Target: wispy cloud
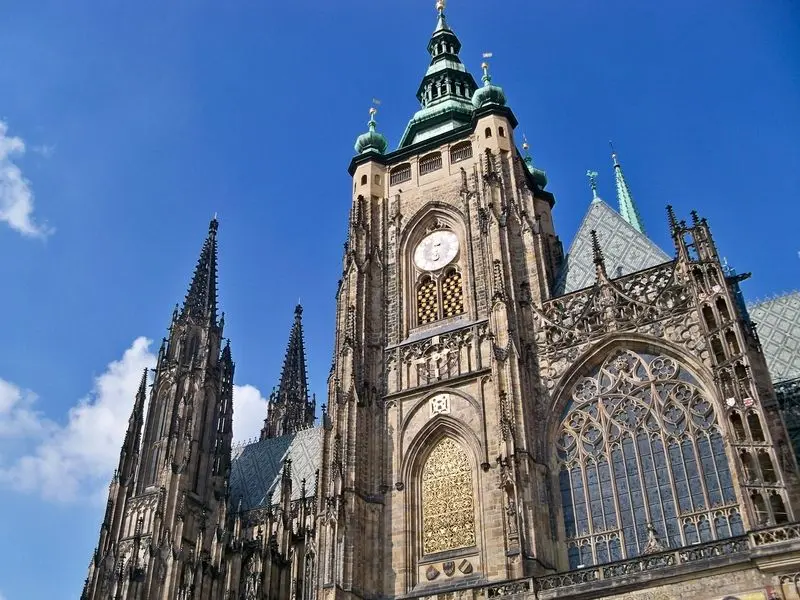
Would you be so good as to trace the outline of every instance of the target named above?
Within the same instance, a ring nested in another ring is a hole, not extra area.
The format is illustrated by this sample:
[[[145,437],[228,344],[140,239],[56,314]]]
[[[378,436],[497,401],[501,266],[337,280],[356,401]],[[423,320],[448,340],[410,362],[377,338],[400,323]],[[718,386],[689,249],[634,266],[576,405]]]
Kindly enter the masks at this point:
[[[8,135],[8,124],[0,120],[0,221],[6,222],[11,228],[28,237],[44,238],[51,234],[54,230],[45,224],[38,224],[33,220],[34,202],[34,196],[29,182],[24,176],[19,166],[13,161],[24,154],[26,149],[24,141],[19,137]]]
[[[9,464],[0,464],[0,483],[18,491],[37,494],[50,501],[65,502],[88,498],[105,500],[105,490],[117,461],[135,395],[143,369],[155,365],[156,357],[150,350],[151,340],[139,336],[119,359],[110,363],[102,374],[96,378],[92,391],[69,410],[66,424],[59,425],[36,408],[37,395],[0,378],[0,440],[12,438],[14,443],[27,442],[31,451],[15,457]],[[258,435],[266,412],[266,400],[257,388],[247,385],[234,387],[234,434],[237,440],[244,440]]]
[[[44,158],[50,158],[54,154],[55,150],[55,145],[49,144],[41,144],[30,147],[32,152],[41,156]]]

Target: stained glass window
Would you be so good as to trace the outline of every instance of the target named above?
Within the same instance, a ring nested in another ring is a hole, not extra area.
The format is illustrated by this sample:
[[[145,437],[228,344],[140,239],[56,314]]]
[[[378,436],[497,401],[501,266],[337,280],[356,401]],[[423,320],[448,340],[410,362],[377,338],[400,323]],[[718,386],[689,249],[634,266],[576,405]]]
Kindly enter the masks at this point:
[[[468,457],[461,445],[451,438],[446,437],[439,441],[431,452],[423,468],[421,478],[423,549],[424,555],[442,551],[474,546],[475,542],[472,467]]]
[[[560,489],[570,569],[633,557],[658,548],[678,547],[744,533],[724,444],[714,408],[691,373],[669,357],[621,350],[610,355],[602,365],[574,385],[558,437]],[[654,545],[647,526],[654,528],[658,543]]]

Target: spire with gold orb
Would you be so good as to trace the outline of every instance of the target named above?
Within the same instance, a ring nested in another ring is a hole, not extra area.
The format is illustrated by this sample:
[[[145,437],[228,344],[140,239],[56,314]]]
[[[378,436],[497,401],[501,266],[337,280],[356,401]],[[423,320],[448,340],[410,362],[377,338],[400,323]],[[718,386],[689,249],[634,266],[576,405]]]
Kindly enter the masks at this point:
[[[368,125],[368,131],[357,138],[355,145],[355,151],[359,154],[363,154],[371,152],[380,154],[384,154],[388,146],[385,136],[376,131],[376,126],[375,115],[378,109],[373,105],[369,110],[370,118]]]
[[[538,168],[534,165],[532,157],[529,151],[529,144],[526,136],[523,133],[523,142],[522,146],[523,152],[523,160],[527,169],[531,174],[535,182],[541,190],[546,187],[548,181],[545,171]]]
[[[484,85],[475,91],[472,98],[472,104],[477,109],[489,105],[505,106],[506,102],[506,98],[503,90],[501,87],[491,83],[491,77],[489,73],[489,66],[488,59],[492,57],[492,53],[483,53],[484,60],[481,66],[483,73],[482,80]]]

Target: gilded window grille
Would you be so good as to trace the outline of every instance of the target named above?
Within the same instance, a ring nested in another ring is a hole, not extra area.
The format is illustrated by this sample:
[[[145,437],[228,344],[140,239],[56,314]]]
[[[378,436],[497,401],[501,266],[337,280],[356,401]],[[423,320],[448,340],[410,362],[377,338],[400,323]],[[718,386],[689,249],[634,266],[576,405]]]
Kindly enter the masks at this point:
[[[436,444],[426,461],[421,474],[422,518],[422,532],[423,554],[430,554],[443,551],[475,546],[475,525],[473,495],[472,467],[466,452],[461,445],[451,438],[445,437]]]
[[[430,276],[422,279],[417,288],[417,320],[420,325],[430,323],[439,319],[439,307],[437,285]]]
[[[743,534],[743,527],[725,447],[714,408],[692,375],[669,357],[622,350],[610,355],[600,367],[574,385],[557,442],[561,498],[570,568],[604,563],[641,555],[653,547],[651,525],[663,547],[678,547]]]
[[[461,275],[457,270],[453,269],[448,272],[442,281],[442,300],[443,314],[444,318],[455,316],[463,313],[464,309],[463,288]]]

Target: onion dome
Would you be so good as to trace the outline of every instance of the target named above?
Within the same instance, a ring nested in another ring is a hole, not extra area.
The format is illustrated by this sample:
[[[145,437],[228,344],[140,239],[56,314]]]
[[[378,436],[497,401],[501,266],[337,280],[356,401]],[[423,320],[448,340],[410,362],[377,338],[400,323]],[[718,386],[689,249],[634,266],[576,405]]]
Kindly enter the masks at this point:
[[[477,109],[490,104],[501,106],[506,105],[506,98],[502,88],[491,83],[491,78],[489,74],[489,66],[487,62],[482,63],[483,75],[482,79],[484,83],[483,87],[477,89],[473,95],[472,100],[473,106]]]
[[[536,184],[543,190],[546,186],[548,181],[547,179],[546,172],[534,166],[533,160],[529,152],[529,145],[526,138],[523,137],[524,140],[522,146],[524,153],[523,159],[528,170],[531,174]]]
[[[369,130],[357,138],[354,148],[358,154],[364,154],[370,152],[374,152],[380,154],[384,154],[388,146],[387,138],[376,131],[376,123],[374,116],[377,111],[373,106],[370,110],[370,119],[368,123]]]

